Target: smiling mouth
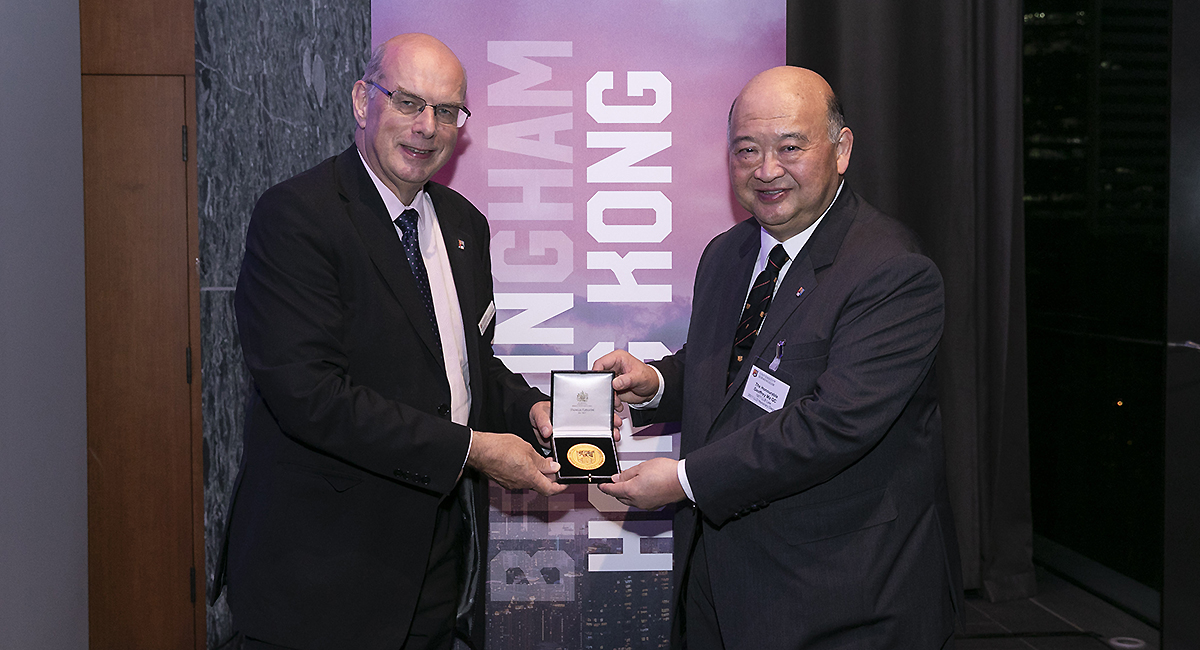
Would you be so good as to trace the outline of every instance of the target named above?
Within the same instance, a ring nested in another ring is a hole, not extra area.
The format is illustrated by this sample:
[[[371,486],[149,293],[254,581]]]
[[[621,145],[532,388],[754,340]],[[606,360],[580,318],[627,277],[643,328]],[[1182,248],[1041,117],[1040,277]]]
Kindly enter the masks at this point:
[[[420,156],[426,156],[432,154],[434,150],[430,149],[421,149],[407,145],[402,145],[403,149],[415,155]]]
[[[784,195],[787,190],[786,188],[782,189],[757,190],[756,192],[763,201],[773,201]]]

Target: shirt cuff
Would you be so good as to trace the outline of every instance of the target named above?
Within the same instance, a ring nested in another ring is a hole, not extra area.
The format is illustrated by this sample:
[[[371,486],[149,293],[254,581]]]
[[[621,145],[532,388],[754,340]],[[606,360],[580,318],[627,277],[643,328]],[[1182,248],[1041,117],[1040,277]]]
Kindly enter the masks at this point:
[[[470,455],[470,451],[473,441],[473,436],[474,430],[468,427],[468,431],[469,435],[468,440],[468,447],[467,452],[463,460],[462,465],[460,468],[460,475],[464,472]]]
[[[654,371],[657,376],[658,382],[658,388],[656,393],[649,401],[639,404],[627,404],[630,408],[639,410],[646,409],[653,409],[658,407],[664,392],[665,384],[664,379],[661,373],[655,366],[651,365],[650,368]],[[685,490],[687,489],[685,484]]]
[[[677,477],[688,499],[694,503],[695,499],[685,471],[685,460],[681,459],[677,465]]]

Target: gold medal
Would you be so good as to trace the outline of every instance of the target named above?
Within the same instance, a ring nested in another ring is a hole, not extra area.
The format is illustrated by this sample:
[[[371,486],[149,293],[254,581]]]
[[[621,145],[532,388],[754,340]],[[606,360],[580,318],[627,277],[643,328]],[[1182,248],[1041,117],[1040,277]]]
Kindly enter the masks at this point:
[[[600,448],[594,445],[586,443],[580,443],[574,445],[568,449],[566,456],[568,461],[574,466],[582,470],[588,471],[596,469],[602,466],[605,461],[605,454]]]

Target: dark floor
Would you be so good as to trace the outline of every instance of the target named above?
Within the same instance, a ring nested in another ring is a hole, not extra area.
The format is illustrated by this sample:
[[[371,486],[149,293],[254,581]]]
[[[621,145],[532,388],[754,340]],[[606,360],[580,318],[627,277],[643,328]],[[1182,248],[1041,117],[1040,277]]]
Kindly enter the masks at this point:
[[[1159,631],[1096,596],[1038,567],[1038,595],[1031,598],[992,604],[978,595],[968,594],[966,601],[966,630],[957,637],[956,650],[1071,650],[1135,649],[1160,650]],[[242,644],[239,635],[218,650],[241,650]]]
[[[1031,598],[992,604],[980,596],[968,595],[966,603],[966,632],[959,634],[956,650],[1099,650],[1103,648],[1143,648],[1157,650],[1160,646],[1158,630],[1129,615],[1111,604],[1038,567],[1038,595]],[[1145,642],[1140,647],[1135,640]]]

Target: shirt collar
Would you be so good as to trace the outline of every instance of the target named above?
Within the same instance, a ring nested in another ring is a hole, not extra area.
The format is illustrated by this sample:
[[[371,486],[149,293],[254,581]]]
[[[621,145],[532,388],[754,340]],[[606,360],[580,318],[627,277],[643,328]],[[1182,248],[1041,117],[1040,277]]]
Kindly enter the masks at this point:
[[[357,153],[384,203],[390,220],[393,220],[406,209],[413,208],[417,210],[421,220],[426,220],[429,216],[428,196],[423,188],[418,191],[410,205],[405,205],[378,177],[366,162],[361,152]]]
[[[760,226],[760,250],[759,255],[760,261],[765,267],[765,261],[771,249],[777,244],[782,243],[789,257],[789,261],[795,259],[810,237],[837,200],[844,185],[844,179],[842,179],[833,200],[820,217],[807,228],[799,233],[782,242],[778,241]]]

